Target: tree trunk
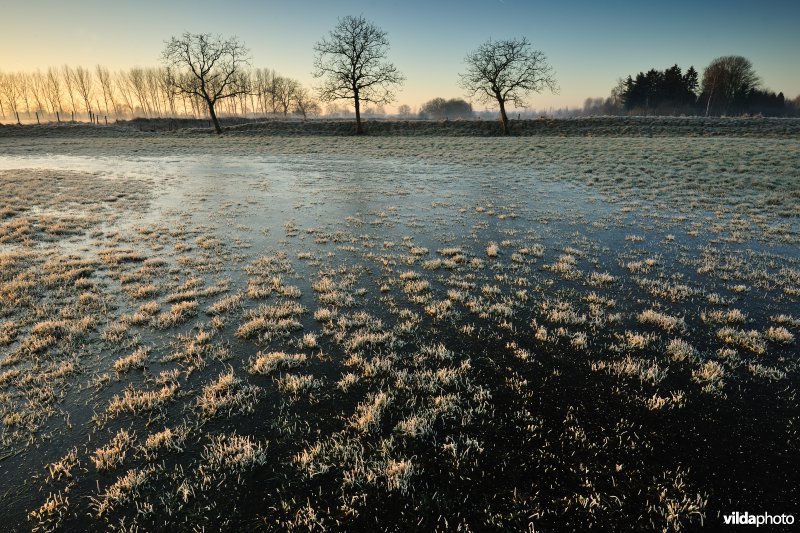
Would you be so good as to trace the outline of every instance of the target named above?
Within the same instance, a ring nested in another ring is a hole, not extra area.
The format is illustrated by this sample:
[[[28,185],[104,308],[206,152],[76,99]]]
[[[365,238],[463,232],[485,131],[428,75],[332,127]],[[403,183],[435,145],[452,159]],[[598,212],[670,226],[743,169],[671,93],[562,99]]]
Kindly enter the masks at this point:
[[[504,100],[498,96],[498,100],[500,108],[501,118],[503,129],[503,135],[509,135],[510,133],[509,125],[509,121],[506,113]]]
[[[357,91],[354,97],[355,106],[356,122],[357,127],[356,134],[359,135],[363,134],[362,123],[361,125],[360,108],[360,99]]]
[[[214,109],[214,104],[211,100],[207,100],[208,107],[209,109],[209,113],[214,125],[215,131],[218,135],[222,133],[222,130]]]
[[[710,92],[708,96],[706,110],[705,115],[708,116],[710,111],[711,101],[712,98],[714,93],[714,82],[712,82],[712,86]]]

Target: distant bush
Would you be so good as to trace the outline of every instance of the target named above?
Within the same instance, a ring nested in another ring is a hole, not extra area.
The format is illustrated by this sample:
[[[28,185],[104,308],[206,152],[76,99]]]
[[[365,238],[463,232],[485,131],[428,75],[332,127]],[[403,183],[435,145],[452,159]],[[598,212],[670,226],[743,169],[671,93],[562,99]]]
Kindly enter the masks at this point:
[[[441,98],[435,98],[422,105],[420,112],[420,118],[427,118],[436,120],[447,119],[470,119],[475,118],[471,104],[462,99],[455,98],[448,100]]]

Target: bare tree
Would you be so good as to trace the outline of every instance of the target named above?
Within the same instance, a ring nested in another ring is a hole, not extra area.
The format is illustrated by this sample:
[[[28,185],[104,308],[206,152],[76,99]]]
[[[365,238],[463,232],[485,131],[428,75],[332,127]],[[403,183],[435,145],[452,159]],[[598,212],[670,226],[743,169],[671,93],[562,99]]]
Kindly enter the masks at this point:
[[[238,79],[237,84],[241,90],[231,101],[238,101],[240,112],[243,117],[246,117],[248,113],[247,102],[247,96],[252,97],[254,90],[254,85],[251,71],[242,69],[237,75]]]
[[[340,106],[334,103],[330,103],[325,106],[325,115],[331,117],[337,117],[337,118],[350,116],[352,114],[345,105]]]
[[[27,118],[30,118],[31,112],[30,99],[31,101],[31,90],[32,80],[28,73],[24,72],[15,73],[19,96],[24,105]]]
[[[314,77],[323,78],[321,86],[317,88],[321,100],[330,101],[345,99],[353,101],[356,115],[357,133],[362,135],[361,102],[380,104],[390,103],[395,99],[394,88],[402,84],[405,78],[392,63],[385,61],[389,43],[386,32],[361,17],[348,16],[340,19],[337,25],[330,33],[328,37],[321,40],[313,47],[316,53]]]
[[[31,92],[36,104],[36,108],[39,113],[43,115],[47,111],[46,86],[46,77],[39,69],[30,75],[31,85]]]
[[[541,51],[532,49],[527,39],[523,37],[497,41],[488,41],[466,56],[467,71],[461,75],[460,83],[470,96],[476,95],[482,102],[497,101],[499,106],[504,135],[510,133],[506,108],[507,103],[513,103],[515,107],[526,107],[525,96],[532,92],[540,93],[547,88],[554,93],[558,91],[552,69],[547,63],[544,55]]]
[[[294,112],[303,116],[303,120],[306,120],[309,115],[314,116],[318,116],[321,112],[321,108],[308,89],[299,86],[299,83],[298,86],[294,92],[293,96],[295,107]]]
[[[271,68],[269,75],[268,93],[270,100],[271,114],[277,114],[279,110],[279,95],[281,90],[280,86],[282,82],[282,76],[278,72]]]
[[[134,103],[132,91],[128,79],[128,75],[123,71],[119,71],[115,77],[115,85],[118,93],[122,98],[121,104],[128,108],[128,113],[132,116],[134,113]]]
[[[721,114],[726,112],[735,104],[736,100],[741,98],[759,85],[760,81],[754,70],[752,63],[747,59],[741,56],[725,56],[714,59],[704,71],[702,83],[702,97],[706,97],[706,116],[714,109]]]
[[[62,87],[58,72],[54,67],[49,67],[47,73],[47,80],[46,91],[47,99],[50,104],[53,113],[63,113],[62,102]]]
[[[263,69],[257,68],[254,72],[253,90],[256,96],[257,101],[263,115],[266,115],[267,111],[266,105],[268,74],[268,69]]]
[[[175,88],[173,68],[168,67],[163,67],[158,70],[158,81],[160,90],[163,94],[165,99],[165,104],[170,115],[174,116],[177,114],[175,102],[178,94]]]
[[[367,106],[363,111],[364,116],[381,117],[386,115],[385,107],[379,104],[374,106]]]
[[[220,36],[213,37],[209,34],[197,34],[185,33],[179,38],[173,38],[167,42],[162,57],[165,63],[175,68],[174,86],[179,92],[199,97],[206,103],[217,134],[223,133],[215,111],[215,104],[221,100],[234,97],[247,91],[247,87],[242,87],[240,73],[249,63],[245,46],[235,37],[224,39]]]
[[[5,79],[4,81],[5,74],[0,70],[0,118],[5,118],[5,107],[4,103],[5,95]]]
[[[19,87],[17,83],[17,74],[12,72],[4,74],[0,73],[0,95],[5,101],[9,110],[10,110],[12,117],[16,119],[19,125]]]
[[[71,106],[70,110],[73,114],[73,119],[76,110],[75,99],[75,87],[74,74],[72,69],[68,65],[64,65],[62,70],[63,74],[64,82],[67,94],[70,100]]]
[[[621,109],[624,104],[624,96],[626,89],[626,82],[623,78],[618,78],[617,83],[613,89],[612,87],[610,99],[611,98],[613,107],[618,110]]]
[[[12,105],[8,98],[16,91],[12,91],[12,82],[7,81],[7,77],[12,74],[6,74],[0,71],[0,117],[5,118],[6,116],[6,105],[10,108],[13,106]],[[12,114],[12,119],[15,112],[13,109],[9,109]],[[16,98],[14,94],[14,102],[13,107],[16,106]]]
[[[255,76],[254,90],[258,95],[261,101],[260,106],[265,115],[269,113],[274,114],[278,112],[278,99],[279,87],[282,77],[274,70],[267,68],[256,69]]]
[[[138,67],[134,67],[129,70],[127,74],[127,82],[137,99],[140,107],[145,116],[150,116],[150,105],[147,96],[147,77],[145,69]]]
[[[106,115],[109,115],[109,104],[111,104],[111,109],[113,109],[114,115],[117,116],[118,112],[116,101],[114,99],[114,87],[112,83],[111,75],[108,69],[97,64],[96,69],[96,76],[100,86],[103,95]]]
[[[74,82],[77,90],[82,99],[83,99],[87,115],[91,115],[92,111],[91,106],[91,100],[93,91],[92,82],[92,76],[90,71],[82,66],[78,66],[73,70],[74,78]]]
[[[294,79],[283,77],[278,77],[275,86],[275,97],[284,116],[288,115],[291,105],[295,98],[295,93],[300,87],[299,83]]]
[[[147,93],[155,115],[160,118],[163,115],[161,107],[161,89],[159,81],[159,73],[157,68],[147,68],[145,71],[145,85]]]
[[[260,101],[260,89],[259,82],[257,72],[258,68],[257,70],[248,72],[249,95],[250,107],[250,114],[256,115],[258,104],[256,103]]]

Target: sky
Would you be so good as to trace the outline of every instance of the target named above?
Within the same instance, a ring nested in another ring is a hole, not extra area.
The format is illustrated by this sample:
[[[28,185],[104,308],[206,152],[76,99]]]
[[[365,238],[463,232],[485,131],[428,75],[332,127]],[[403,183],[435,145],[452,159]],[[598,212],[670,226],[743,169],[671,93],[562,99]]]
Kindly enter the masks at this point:
[[[750,58],[766,89],[781,91],[790,99],[800,94],[800,64],[795,56],[800,48],[800,1],[676,0],[671,2],[625,1],[598,1],[452,0],[359,0],[211,0],[3,0],[0,9],[0,71],[34,70],[66,64],[92,67],[98,63],[113,69],[158,65],[165,40],[184,31],[238,36],[251,51],[252,67],[270,67],[313,88],[313,45],[336,25],[338,16],[361,15],[387,32],[391,44],[388,57],[407,78],[394,105],[406,104],[414,108],[435,97],[466,97],[458,85],[458,74],[464,69],[464,56],[486,40],[525,37],[544,54],[554,70],[559,87],[558,94],[533,94],[529,99],[529,107],[538,110],[581,107],[587,97],[607,97],[618,78],[655,68],[662,70],[676,63],[685,70],[692,64],[700,72],[715,56],[740,55]]]

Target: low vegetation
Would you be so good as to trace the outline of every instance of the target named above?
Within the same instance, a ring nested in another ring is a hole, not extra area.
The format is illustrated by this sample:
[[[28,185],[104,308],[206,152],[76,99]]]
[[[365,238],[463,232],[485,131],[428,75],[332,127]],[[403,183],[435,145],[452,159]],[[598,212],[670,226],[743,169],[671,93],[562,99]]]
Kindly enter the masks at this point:
[[[271,530],[694,530],[735,509],[771,509],[775,501],[794,501],[800,278],[798,214],[800,151],[793,137],[705,138],[697,121],[697,137],[537,137],[508,139],[259,137],[245,130],[210,142],[205,136],[110,133],[104,137],[1,137],[0,170],[0,454],[9,498],[0,498],[0,512],[13,529],[61,530],[258,529]],[[70,158],[25,160],[30,148]]]

